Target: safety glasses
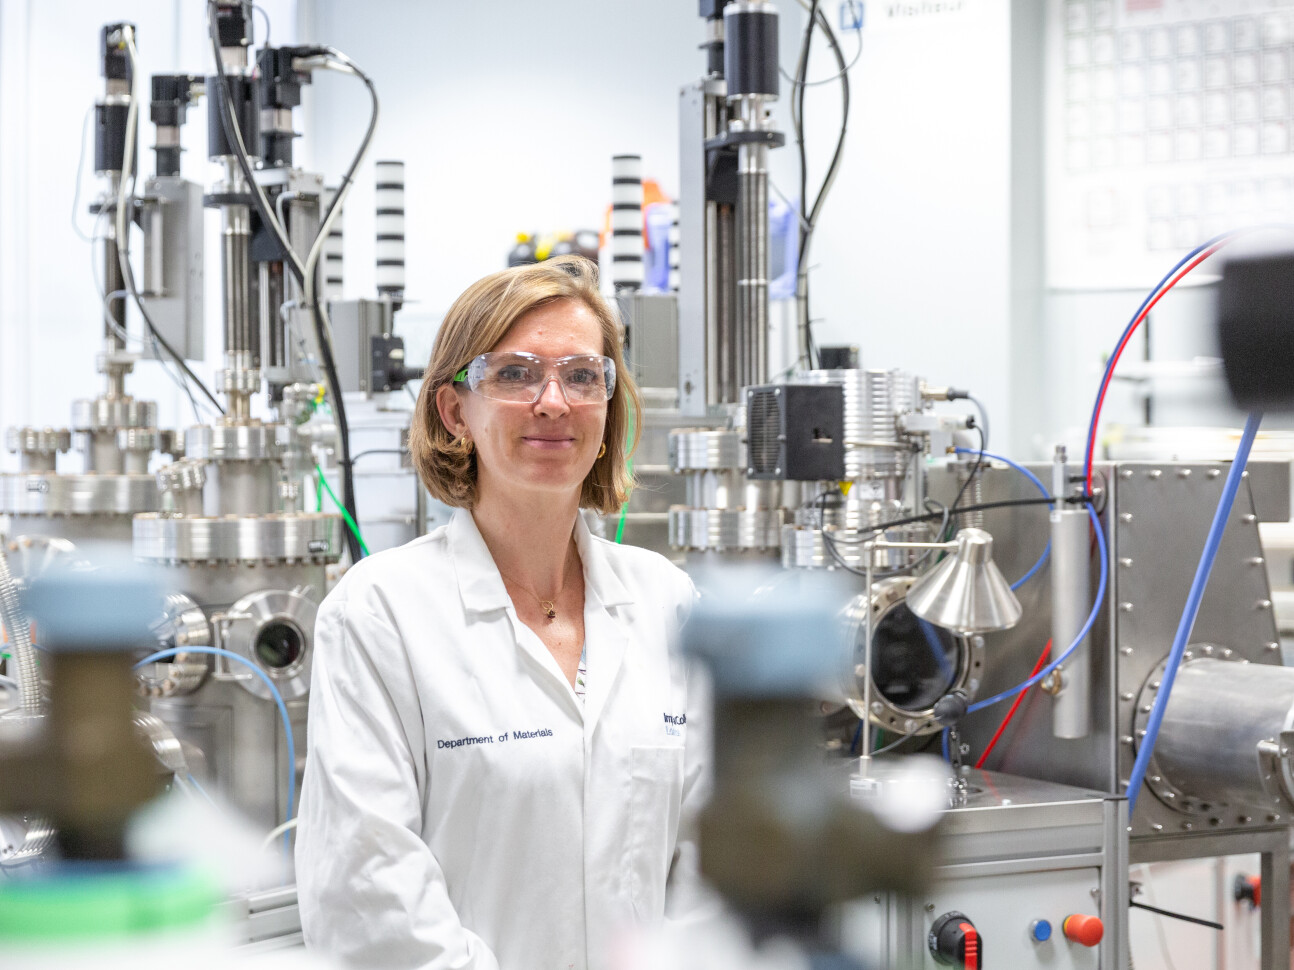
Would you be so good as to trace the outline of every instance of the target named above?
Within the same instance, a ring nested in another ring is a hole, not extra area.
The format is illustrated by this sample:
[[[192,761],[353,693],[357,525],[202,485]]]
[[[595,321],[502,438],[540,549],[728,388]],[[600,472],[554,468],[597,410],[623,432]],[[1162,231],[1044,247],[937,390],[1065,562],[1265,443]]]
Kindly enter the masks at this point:
[[[556,379],[570,405],[605,402],[613,396],[616,379],[615,364],[610,358],[599,355],[576,355],[557,358],[544,357],[524,352],[492,352],[479,355],[455,375],[454,382],[466,384],[472,391],[494,400],[532,404],[538,401],[549,381]]]

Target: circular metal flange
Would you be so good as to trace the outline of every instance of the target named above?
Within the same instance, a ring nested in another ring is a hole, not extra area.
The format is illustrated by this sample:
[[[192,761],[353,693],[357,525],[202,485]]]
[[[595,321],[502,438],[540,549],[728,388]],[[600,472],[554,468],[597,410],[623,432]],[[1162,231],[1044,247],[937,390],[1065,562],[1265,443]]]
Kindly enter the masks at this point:
[[[133,724],[137,734],[146,742],[152,751],[160,769],[167,774],[187,774],[189,769],[182,745],[169,726],[156,715],[142,710],[132,710],[131,715]]]
[[[25,427],[19,428],[13,427],[6,431],[6,447],[9,452],[36,455],[50,455],[68,451],[71,445],[71,435],[69,430],[65,429]]]
[[[72,429],[79,432],[109,431],[121,428],[155,428],[157,423],[157,405],[153,402],[139,401],[129,397],[103,397],[90,400],[79,400],[74,402],[72,408]]]
[[[20,535],[11,539],[5,546],[10,572],[16,580],[22,582],[29,581],[49,569],[89,569],[89,565],[80,555],[74,543],[64,538],[41,535]]]
[[[676,506],[669,509],[669,541],[672,548],[700,551],[776,550],[780,547],[783,512],[779,509],[698,509]]]
[[[342,544],[341,518],[332,515],[306,513],[256,516],[198,517],[153,514],[136,516],[133,523],[133,549],[137,560],[175,564],[222,563],[330,563],[340,560]]]
[[[679,428],[669,432],[669,463],[675,473],[699,471],[741,469],[744,465],[741,453],[741,441],[737,431],[725,429],[695,429]]]
[[[886,618],[905,603],[908,592],[917,578],[904,575],[873,584],[871,596],[862,592],[848,604],[842,614],[847,626],[847,642],[855,659],[854,682],[847,686],[849,706],[860,719],[868,714],[863,707],[863,679],[870,675],[863,661],[867,610],[871,612],[874,665],[876,635]],[[905,735],[926,735],[942,730],[943,726],[934,718],[934,704],[914,710],[900,707],[887,698],[873,679],[870,691],[870,721],[888,731]],[[978,635],[964,636],[950,634],[958,647],[956,665],[951,682],[939,693],[940,697],[952,690],[964,690],[968,700],[974,700],[982,683],[984,660],[984,638]]]
[[[203,489],[206,481],[205,461],[194,459],[182,459],[157,469],[156,475],[157,487],[161,492],[177,492]]]
[[[859,532],[829,529],[835,544],[835,557],[828,547],[822,529],[797,523],[784,525],[782,529],[782,564],[784,568],[837,568],[842,560],[851,568],[862,570],[866,568],[867,548],[860,540]],[[921,550],[903,549],[882,549],[877,551],[875,570],[882,574],[889,570],[912,566],[925,552]],[[884,535],[889,541],[927,541],[930,537],[929,528],[920,522],[886,529]]]
[[[233,604],[221,619],[224,647],[254,663],[270,677],[285,700],[303,697],[308,693],[312,654],[312,639],[317,608],[315,602],[299,590],[260,590],[243,597]],[[238,676],[241,671],[234,671],[238,683],[254,696],[268,700],[272,695],[264,682],[254,675]]]
[[[68,475],[48,472],[0,474],[0,514],[49,516],[54,515],[85,516],[130,515],[156,511],[160,506],[160,498],[153,475],[147,474],[84,474]]]
[[[173,591],[166,596],[161,617],[153,623],[151,629],[157,639],[157,650],[179,649],[196,646],[210,647],[213,641],[211,627],[203,610],[187,595]],[[211,667],[211,655],[180,652],[169,660],[158,662],[137,674],[137,690],[142,696],[157,698],[184,696],[198,689],[204,681]]]
[[[283,453],[291,431],[284,425],[251,424],[247,425],[229,425],[199,426],[188,429],[185,434],[185,451],[188,458],[216,461],[244,461],[277,460]]]
[[[216,375],[218,387],[227,394],[232,392],[236,393],[251,394],[259,391],[262,380],[261,370],[255,369],[231,369],[219,369]]]
[[[1229,807],[1226,803],[1202,801],[1189,795],[1168,780],[1153,752],[1147,767],[1144,784],[1165,807],[1180,813],[1196,816],[1207,815]],[[1168,660],[1167,655],[1152,668],[1141,688],[1136,703],[1133,726],[1133,751],[1134,757],[1144,741],[1151,711],[1159,690]],[[1210,644],[1192,644],[1183,652],[1182,667],[1199,658],[1222,659],[1222,649]]]
[[[156,428],[150,427],[148,428],[119,428],[116,433],[117,443],[118,448],[124,451],[150,453],[158,448],[161,442],[161,434]]]
[[[171,456],[178,460],[184,457],[185,449],[185,440],[184,431],[180,429],[160,429],[159,434],[158,451]]]

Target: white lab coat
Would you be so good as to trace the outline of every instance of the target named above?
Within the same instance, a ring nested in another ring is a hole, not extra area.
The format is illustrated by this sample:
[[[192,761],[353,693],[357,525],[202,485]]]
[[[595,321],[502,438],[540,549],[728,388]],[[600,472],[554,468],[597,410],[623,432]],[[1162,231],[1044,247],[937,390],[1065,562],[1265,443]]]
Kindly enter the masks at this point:
[[[701,700],[671,644],[696,595],[689,577],[658,554],[592,537],[581,518],[575,532],[584,570],[587,694],[582,706],[548,649],[519,618],[470,512],[457,509],[449,524],[400,548],[369,557],[352,568],[321,606],[317,617],[308,728],[308,751],[296,851],[300,912],[306,944],[362,968],[561,970],[603,967],[629,927],[658,922],[685,897],[691,904],[696,858],[688,822],[705,793]]]

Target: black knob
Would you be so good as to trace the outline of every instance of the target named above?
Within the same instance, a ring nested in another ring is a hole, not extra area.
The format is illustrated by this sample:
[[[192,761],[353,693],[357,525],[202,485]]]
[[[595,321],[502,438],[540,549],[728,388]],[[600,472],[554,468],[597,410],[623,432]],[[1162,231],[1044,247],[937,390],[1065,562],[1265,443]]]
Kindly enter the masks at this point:
[[[954,690],[939,698],[934,705],[932,712],[936,721],[942,725],[947,726],[954,724],[967,714],[969,699],[966,693],[961,690]]]
[[[1237,874],[1233,883],[1233,897],[1236,902],[1247,901],[1251,910],[1261,905],[1261,879],[1257,876]]]
[[[982,967],[982,942],[974,925],[962,912],[950,911],[935,919],[928,936],[929,948],[936,962],[942,965],[978,970]]]

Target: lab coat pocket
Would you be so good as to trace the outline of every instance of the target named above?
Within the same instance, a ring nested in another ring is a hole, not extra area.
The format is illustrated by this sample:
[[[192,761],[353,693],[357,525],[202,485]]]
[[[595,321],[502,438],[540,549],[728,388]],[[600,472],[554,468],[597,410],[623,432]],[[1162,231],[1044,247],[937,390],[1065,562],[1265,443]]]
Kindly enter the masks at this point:
[[[666,879],[676,843],[681,802],[684,767],[684,748],[679,746],[630,748],[630,787],[628,803],[628,836],[626,840],[627,859],[624,869],[635,914],[639,920],[650,921],[660,919],[664,912]]]

